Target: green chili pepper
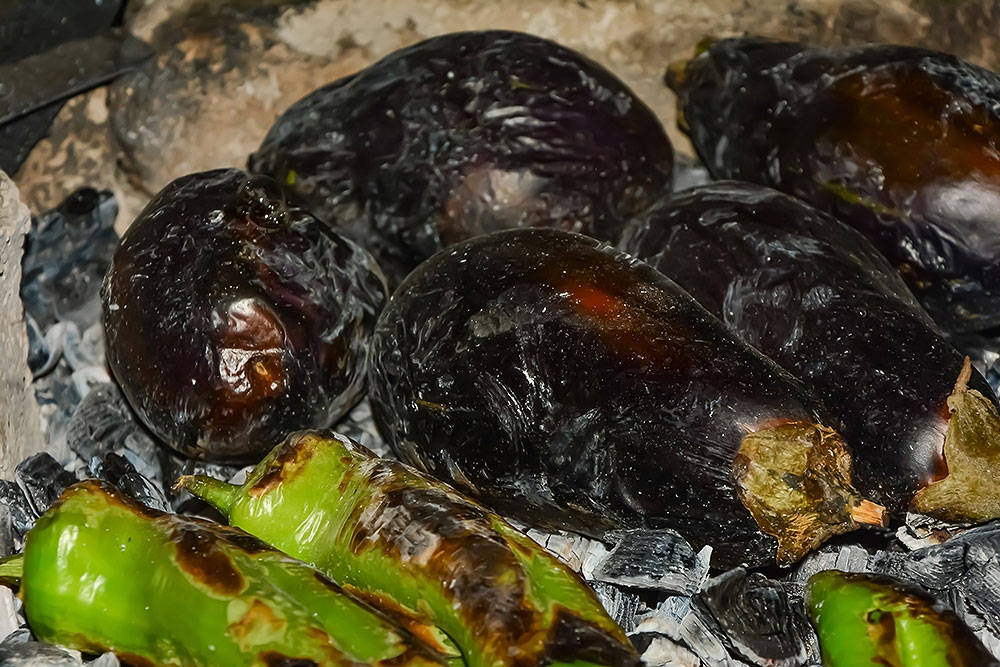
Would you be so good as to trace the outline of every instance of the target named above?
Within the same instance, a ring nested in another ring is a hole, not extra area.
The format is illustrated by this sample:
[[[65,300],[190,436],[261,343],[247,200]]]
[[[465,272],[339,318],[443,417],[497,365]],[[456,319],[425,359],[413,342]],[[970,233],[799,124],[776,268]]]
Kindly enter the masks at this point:
[[[618,625],[608,616],[591,588],[569,568],[496,515],[445,485],[397,461],[380,459],[358,444],[324,430],[293,433],[251,472],[243,486],[234,486],[206,476],[183,477],[178,484],[217,507],[234,524],[320,569],[352,594],[365,596],[383,605],[392,601],[434,622],[456,642],[469,667],[556,665],[637,665],[639,657]]]
[[[113,651],[124,661],[136,666],[328,666],[365,664],[416,667],[435,667],[444,661],[410,634],[364,604],[354,600],[316,570],[279,552],[239,529],[147,509],[106,484],[89,480],[70,487],[27,535],[23,557],[0,564],[0,577],[19,578],[25,611],[32,631],[39,639],[87,652]]]
[[[914,586],[884,575],[850,574],[831,570],[817,573],[809,579],[806,602],[811,620],[818,632],[824,667],[870,667],[881,666],[904,667],[983,667],[1000,664],[957,615]]]

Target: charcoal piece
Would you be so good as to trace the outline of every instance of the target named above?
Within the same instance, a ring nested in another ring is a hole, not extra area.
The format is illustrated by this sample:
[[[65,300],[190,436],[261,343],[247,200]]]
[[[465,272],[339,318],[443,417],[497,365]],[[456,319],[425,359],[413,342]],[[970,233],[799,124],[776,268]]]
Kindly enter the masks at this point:
[[[0,171],[10,174],[15,174],[26,159],[39,140],[43,138],[62,108],[64,101],[59,101],[32,113],[0,126]]]
[[[690,597],[673,596],[666,599],[655,609],[637,619],[636,634],[655,634],[662,635],[673,641],[681,643],[689,649],[705,664],[722,667],[737,667],[748,664],[733,657],[712,628],[692,606]]]
[[[695,654],[675,642],[660,635],[647,634],[638,636],[632,641],[640,649],[642,663],[648,667],[700,667],[703,663]]]
[[[26,310],[32,314],[41,330],[45,330],[58,320],[71,320],[82,332],[100,321],[100,286],[119,240],[113,226],[118,210],[117,202],[109,191],[99,192],[91,188],[81,188],[69,196],[55,209],[33,220],[25,244],[22,266],[21,295]]]
[[[698,158],[681,153],[676,153],[673,170],[673,192],[679,192],[694,187],[706,184],[714,180],[707,169]]]
[[[887,574],[916,583],[955,608],[960,615],[967,618],[969,609],[984,619],[993,634],[1000,634],[1000,522],[994,522],[962,533],[942,544],[921,549],[886,563],[884,570]]]
[[[0,82],[3,86],[4,95],[0,95],[0,125],[47,106],[56,101],[70,97],[105,83],[132,69],[153,55],[152,50],[143,42],[121,30],[113,30],[97,36],[66,42],[42,53],[31,55],[12,63],[0,64]]]
[[[692,595],[697,592],[708,575],[711,550],[709,546],[697,554],[687,541],[676,532],[669,529],[649,530],[648,529],[614,531],[606,535],[608,541],[617,543],[604,560],[595,567],[593,574],[595,580],[618,585],[658,590],[674,594]]]
[[[4,558],[14,554],[17,550],[16,536],[13,520],[13,513],[11,509],[7,504],[0,502],[0,558]]]
[[[588,582],[595,592],[598,598],[608,613],[627,634],[635,630],[635,615],[640,607],[641,603],[638,595],[614,585],[597,581]]]
[[[82,332],[74,322],[70,321],[67,325],[63,342],[63,353],[70,367],[76,372],[96,368],[103,372],[104,362],[104,349],[103,328],[99,323],[95,323]]]
[[[985,377],[995,394],[1000,394],[1000,329],[995,329],[974,333],[961,334],[950,336],[950,341],[961,353],[969,357],[973,366]]]
[[[23,626],[8,635],[0,642],[0,646],[4,647],[33,642],[34,639],[30,631],[31,630]]]
[[[62,353],[61,337],[62,337],[63,326],[60,322],[50,328],[48,332],[43,334],[35,320],[29,312],[25,312],[25,318],[28,341],[28,365],[34,379],[44,375],[53,369],[60,358]]]
[[[579,572],[585,579],[592,580],[594,567],[607,557],[608,551],[603,543],[572,533],[562,531],[553,533],[547,532],[521,524],[514,521],[518,529],[525,533],[533,540],[558,557],[575,571]]]
[[[73,652],[48,644],[34,641],[30,642],[7,644],[0,644],[0,667],[76,667],[83,664],[79,652]]]
[[[15,468],[15,479],[37,515],[43,514],[62,493],[65,489],[77,481],[74,476],[61,465],[47,452],[41,452],[25,459]]]
[[[15,482],[7,480],[0,480],[0,505],[4,505],[8,509],[10,524],[17,539],[21,540],[34,524],[38,515],[20,488]]]
[[[383,458],[395,458],[394,454],[379,432],[372,416],[370,406],[366,396],[346,416],[333,427],[336,432],[346,436],[358,442]]]
[[[171,511],[166,498],[160,487],[138,472],[134,466],[124,457],[113,453],[109,453],[100,458],[95,457],[90,464],[90,472],[95,477],[109,482],[148,507],[165,512]]]
[[[42,3],[35,0],[14,0],[0,3],[0,63],[9,63],[46,50],[64,42],[100,34],[112,25],[121,11],[123,0],[46,0]],[[61,100],[44,107],[28,115],[0,126],[0,170],[14,175],[37,141],[43,137],[62,106]]]
[[[95,457],[103,457],[105,453],[124,447],[127,437],[136,432],[139,428],[115,384],[108,383],[94,388],[81,400],[69,422],[66,433],[66,445],[84,461],[89,461]]]
[[[809,623],[801,606],[792,602],[782,584],[769,579],[759,573],[749,573],[743,568],[736,568],[710,580],[693,598],[694,605],[716,621],[722,631],[720,635],[735,653],[755,665],[778,667],[798,667],[807,663],[809,653],[805,639],[809,632]]]
[[[80,384],[74,381],[73,373],[66,362],[62,359],[53,371],[35,381],[32,385],[43,426],[43,432],[50,451],[66,451],[66,437],[70,420],[82,398],[80,394]]]
[[[811,576],[820,571],[834,569],[846,572],[867,572],[871,571],[870,563],[873,559],[867,551],[859,546],[854,545],[828,546],[813,552],[802,561],[796,569],[786,580],[789,592],[795,599],[802,600],[806,583]]]

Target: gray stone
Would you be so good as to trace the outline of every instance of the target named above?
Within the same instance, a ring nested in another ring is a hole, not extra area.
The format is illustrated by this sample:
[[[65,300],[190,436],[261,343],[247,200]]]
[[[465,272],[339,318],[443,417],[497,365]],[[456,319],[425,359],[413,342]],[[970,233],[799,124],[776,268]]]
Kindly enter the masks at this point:
[[[0,359],[5,360],[0,366],[0,391],[4,399],[0,402],[0,478],[11,478],[15,465],[28,456],[44,449],[39,412],[31,386],[31,374],[27,364],[28,344],[23,307],[19,294],[23,237],[31,224],[28,209],[19,199],[17,188],[7,175],[0,172]],[[65,457],[69,452],[52,452],[57,459]]]

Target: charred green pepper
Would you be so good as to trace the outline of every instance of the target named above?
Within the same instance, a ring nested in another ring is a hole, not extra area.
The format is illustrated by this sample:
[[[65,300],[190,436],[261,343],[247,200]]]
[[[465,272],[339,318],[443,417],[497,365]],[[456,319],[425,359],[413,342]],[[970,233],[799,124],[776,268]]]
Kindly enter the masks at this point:
[[[27,535],[24,555],[0,565],[0,577],[19,578],[27,618],[38,639],[93,653],[113,652],[132,665],[207,666],[211,665],[302,666],[375,664],[421,666],[442,664],[442,658],[364,603],[352,599],[319,572],[279,552],[239,529],[151,510],[102,482],[88,481],[72,485]]]
[[[182,477],[179,485],[214,505],[236,525],[322,570],[352,594],[373,600],[380,606],[396,604],[435,623],[457,643],[469,667],[568,665],[637,665],[637,652],[585,582],[548,552],[494,514],[445,485],[397,461],[380,459],[358,444],[329,432],[303,431],[291,435],[249,474],[244,485],[236,486],[205,476]]]
[[[884,575],[850,574],[831,570],[817,573],[809,580],[806,603],[809,615],[819,635],[824,667],[868,667],[876,665],[903,667],[986,667],[1000,664],[956,614],[914,586]]]
[[[841,49],[811,48],[806,45],[742,37],[710,43],[696,58],[672,67],[666,79],[677,95],[681,125],[713,176],[757,182],[785,191],[836,215],[866,235],[899,270],[927,310],[947,330],[983,329],[1000,324],[1000,99],[1000,76],[946,54],[920,48],[886,45]]]

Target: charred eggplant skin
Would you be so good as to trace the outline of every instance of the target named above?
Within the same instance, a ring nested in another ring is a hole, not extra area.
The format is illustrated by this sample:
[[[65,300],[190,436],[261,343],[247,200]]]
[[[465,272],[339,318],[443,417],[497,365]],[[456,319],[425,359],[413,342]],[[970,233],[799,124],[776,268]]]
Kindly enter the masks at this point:
[[[947,401],[962,370],[964,357],[947,341],[882,255],[860,234],[839,221],[790,196],[762,186],[733,182],[717,182],[678,193],[653,205],[646,215],[626,226],[619,248],[640,258],[674,280],[735,333],[793,374],[821,398],[843,425],[841,432],[852,449],[857,489],[894,512],[904,512],[916,491],[948,473],[942,451],[949,418]],[[974,371],[968,385],[992,399],[992,391],[979,373]]]
[[[666,80],[677,93],[681,125],[715,178],[754,181],[799,197],[837,216],[863,233],[891,261],[932,316],[948,331],[983,329],[1000,324],[1000,76],[945,54],[918,48],[882,45],[837,50],[752,38],[716,41],[692,61],[671,67]]]
[[[419,263],[444,246],[488,231],[523,226],[549,226],[569,229],[610,240],[626,217],[640,210],[657,190],[671,187],[672,148],[658,119],[621,81],[603,67],[576,52],[537,36],[505,31],[478,31],[440,35],[393,53],[360,72],[310,93],[280,117],[249,162],[251,171],[270,174],[304,202],[311,211],[372,252],[394,285]]]
[[[678,287],[650,267],[593,239],[564,231],[532,229],[497,232],[448,248],[420,266],[399,288],[380,318],[373,342],[370,395],[375,422],[402,459],[457,486],[509,516],[549,528],[566,528],[592,535],[623,526],[673,527],[697,544],[712,543],[717,564],[774,561],[774,542],[760,531],[734,490],[733,461],[746,434],[769,424],[822,422],[822,407],[801,384],[728,331]]]
[[[371,257],[361,248],[333,232],[302,210],[286,204],[275,181],[229,168],[185,176],[168,185],[146,206],[121,239],[103,286],[102,297],[108,363],[123,392],[143,423],[169,447],[190,458],[238,462],[258,460],[295,428],[328,426],[360,398],[365,382],[368,340],[387,294],[383,276]]]

